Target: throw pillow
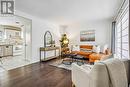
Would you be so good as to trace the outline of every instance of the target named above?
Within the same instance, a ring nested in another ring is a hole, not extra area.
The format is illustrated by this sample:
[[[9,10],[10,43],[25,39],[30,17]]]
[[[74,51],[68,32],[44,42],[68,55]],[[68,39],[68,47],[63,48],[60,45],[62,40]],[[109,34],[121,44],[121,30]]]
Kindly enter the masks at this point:
[[[106,45],[108,44],[104,45],[102,52],[102,53],[106,54],[106,50],[108,49],[108,45]]]
[[[98,53],[100,53],[100,46],[98,44],[97,46],[93,46],[93,52]]]
[[[100,53],[100,46],[97,46],[96,51],[96,53]]]
[[[72,51],[80,51],[80,46],[78,45],[72,45]]]

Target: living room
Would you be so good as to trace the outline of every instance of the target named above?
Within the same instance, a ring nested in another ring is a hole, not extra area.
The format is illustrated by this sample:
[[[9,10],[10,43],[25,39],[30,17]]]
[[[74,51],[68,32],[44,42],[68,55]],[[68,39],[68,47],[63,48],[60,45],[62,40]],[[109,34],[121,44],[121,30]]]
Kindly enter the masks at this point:
[[[130,63],[130,50],[129,52],[130,47],[129,40],[130,42],[129,25],[129,0],[79,0],[53,0],[55,1],[47,0],[41,0],[37,1],[27,0],[0,0],[1,5],[0,22],[0,83],[0,87],[128,87],[130,82],[130,67],[129,69]],[[14,54],[17,52],[17,55]]]

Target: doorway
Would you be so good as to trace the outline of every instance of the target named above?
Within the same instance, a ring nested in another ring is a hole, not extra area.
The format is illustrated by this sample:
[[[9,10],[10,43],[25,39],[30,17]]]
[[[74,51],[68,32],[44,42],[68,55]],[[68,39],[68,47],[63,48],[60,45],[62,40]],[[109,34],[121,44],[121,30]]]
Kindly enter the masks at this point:
[[[1,60],[0,65],[0,72],[3,71],[9,70],[26,65],[30,64],[32,59],[31,58],[31,49],[32,45],[30,44],[32,43],[31,36],[32,38],[31,34],[32,28],[31,30],[32,26],[32,20],[30,20],[30,19],[19,16],[15,16],[11,17],[0,17],[1,21],[0,19],[0,62]]]

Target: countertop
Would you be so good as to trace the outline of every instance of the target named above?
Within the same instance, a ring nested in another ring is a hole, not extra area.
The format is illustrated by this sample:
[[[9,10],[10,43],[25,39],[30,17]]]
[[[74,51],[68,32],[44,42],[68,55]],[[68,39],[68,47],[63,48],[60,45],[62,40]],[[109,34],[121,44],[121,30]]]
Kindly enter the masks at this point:
[[[13,46],[13,44],[0,44],[0,46]]]

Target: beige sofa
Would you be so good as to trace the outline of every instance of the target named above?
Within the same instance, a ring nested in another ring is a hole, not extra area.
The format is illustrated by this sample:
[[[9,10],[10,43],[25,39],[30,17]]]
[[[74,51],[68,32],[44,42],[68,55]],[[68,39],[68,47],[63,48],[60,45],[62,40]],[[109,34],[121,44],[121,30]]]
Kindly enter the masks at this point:
[[[104,61],[101,61],[97,63],[94,63],[96,64],[91,66],[87,65],[84,65],[80,66],[74,63],[73,65],[72,63],[72,80],[73,84],[77,87],[128,87],[128,83],[130,83],[129,76],[130,73],[129,72],[130,60],[121,60],[113,58],[109,59],[108,59]]]

